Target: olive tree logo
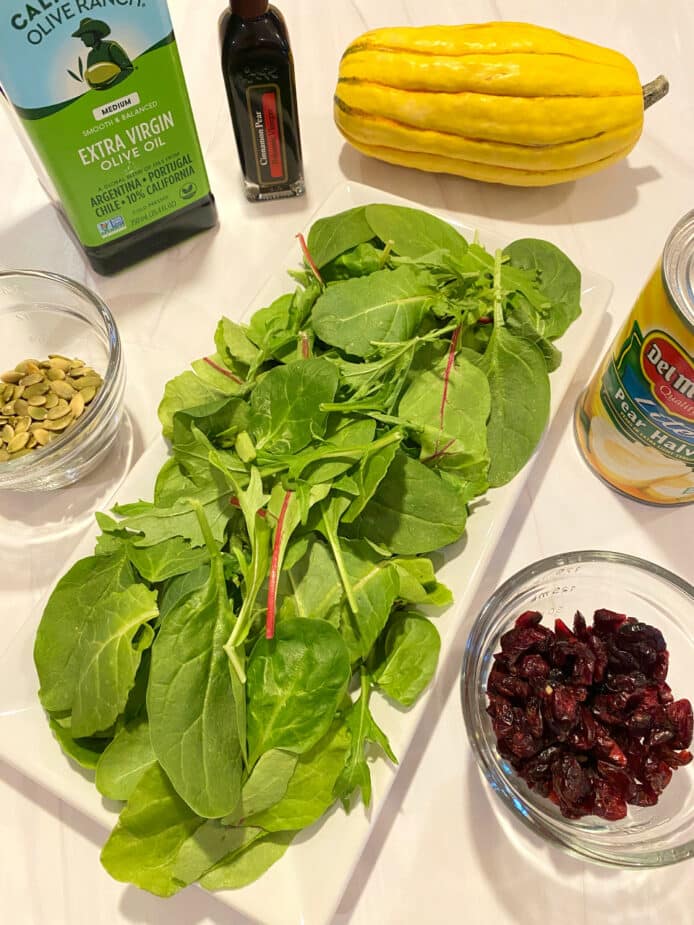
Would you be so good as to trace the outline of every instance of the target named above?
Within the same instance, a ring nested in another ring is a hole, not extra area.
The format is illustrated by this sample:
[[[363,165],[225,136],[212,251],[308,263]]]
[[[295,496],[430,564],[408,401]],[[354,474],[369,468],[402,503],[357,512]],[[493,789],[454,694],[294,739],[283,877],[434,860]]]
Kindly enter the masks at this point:
[[[134,66],[128,55],[119,43],[106,39],[111,33],[110,26],[105,22],[89,18],[84,18],[72,36],[80,39],[90,49],[86,61],[86,68],[81,56],[78,59],[78,74],[68,68],[69,75],[78,82],[86,82],[90,88],[97,90],[105,90],[121,82],[133,72]]]

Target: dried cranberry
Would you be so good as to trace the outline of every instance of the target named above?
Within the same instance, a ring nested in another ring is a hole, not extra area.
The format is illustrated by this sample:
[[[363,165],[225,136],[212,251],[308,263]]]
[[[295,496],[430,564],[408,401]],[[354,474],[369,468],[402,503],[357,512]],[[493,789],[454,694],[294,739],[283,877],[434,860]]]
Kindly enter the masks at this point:
[[[541,625],[541,614],[527,610],[501,639],[501,651],[496,653],[487,684],[488,711],[497,739],[497,750],[534,791],[558,805],[563,815],[573,819],[592,813],[612,821],[625,817],[628,805],[653,806],[670,781],[674,770],[693,761],[689,749],[694,733],[694,718],[689,700],[675,700],[666,679],[670,659],[661,632],[626,615],[603,609],[595,612],[593,626],[588,626],[580,611],[574,615],[573,630],[558,618],[553,631]]]
[[[691,703],[687,700],[682,699],[669,704],[665,709],[668,718],[673,726],[675,734],[672,746],[675,749],[687,749],[691,743],[694,731],[694,717]]]

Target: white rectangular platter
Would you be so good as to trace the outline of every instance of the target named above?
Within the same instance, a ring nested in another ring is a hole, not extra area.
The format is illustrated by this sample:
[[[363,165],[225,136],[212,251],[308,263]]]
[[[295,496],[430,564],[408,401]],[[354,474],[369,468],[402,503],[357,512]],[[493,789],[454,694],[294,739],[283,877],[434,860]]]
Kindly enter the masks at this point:
[[[215,894],[223,902],[253,921],[268,925],[322,925],[332,918],[391,788],[397,769],[380,759],[372,765],[373,803],[368,813],[359,804],[348,817],[340,808],[300,836],[283,859],[256,883],[240,891]],[[41,615],[38,611],[21,629],[0,663],[0,757],[110,830],[115,823],[118,806],[106,805],[86,775],[77,771],[63,755],[52,736],[36,697],[38,685],[32,659],[33,639]],[[465,539],[449,549],[439,577],[454,591],[455,603],[436,620],[442,638],[441,663],[451,652],[453,641],[511,513],[530,465],[509,485],[491,492],[483,502],[475,504]],[[563,351],[563,364],[552,376],[552,419],[570,388],[579,365],[603,321],[612,288],[608,281],[582,268],[582,314],[559,344]],[[426,694],[411,711],[400,711],[375,694],[371,704],[376,719],[385,731],[397,756],[402,760],[412,740],[426,704]],[[158,441],[146,452],[120,489],[119,502],[151,498],[155,477],[168,452],[163,439]],[[363,186],[351,184],[339,187],[319,208],[312,220],[371,202],[417,205]],[[285,271],[301,264],[299,249],[295,245],[245,313],[245,317],[293,287]],[[92,552],[97,530],[94,525],[65,567]],[[479,240],[490,250],[510,243],[479,228]],[[444,212],[437,212],[471,241],[475,231]],[[185,365],[195,357],[181,357],[181,370]]]

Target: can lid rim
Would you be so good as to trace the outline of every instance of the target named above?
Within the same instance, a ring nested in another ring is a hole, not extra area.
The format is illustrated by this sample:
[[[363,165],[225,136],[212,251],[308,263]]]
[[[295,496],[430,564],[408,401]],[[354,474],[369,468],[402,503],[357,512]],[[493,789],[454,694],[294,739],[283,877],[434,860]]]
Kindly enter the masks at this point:
[[[680,219],[671,232],[664,247],[662,263],[663,281],[676,309],[686,323],[694,330],[694,209]]]

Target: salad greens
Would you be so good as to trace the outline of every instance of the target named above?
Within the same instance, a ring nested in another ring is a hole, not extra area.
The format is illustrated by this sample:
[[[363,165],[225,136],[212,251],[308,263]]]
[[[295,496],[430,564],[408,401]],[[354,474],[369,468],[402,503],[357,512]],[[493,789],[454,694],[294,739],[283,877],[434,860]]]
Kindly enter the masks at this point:
[[[523,239],[492,255],[441,220],[418,210],[373,204],[319,220],[301,242],[304,264],[291,274],[297,287],[241,324],[223,317],[215,332],[213,353],[167,384],[158,414],[172,450],[155,483],[153,500],[121,505],[97,518],[101,531],[94,554],[75,564],[59,582],[46,607],[34,644],[41,700],[56,738],[67,755],[93,773],[100,794],[125,805],[101,856],[112,876],[165,897],[196,881],[209,890],[239,888],[260,876],[285,853],[296,834],[316,822],[337,802],[350,812],[359,798],[370,804],[372,760],[397,760],[372,708],[382,696],[401,710],[413,706],[435,674],[441,640],[430,610],[452,603],[426,555],[463,538],[471,501],[512,479],[530,459],[549,416],[549,373],[561,359],[554,342],[579,314],[580,273],[563,253],[547,242]]]

